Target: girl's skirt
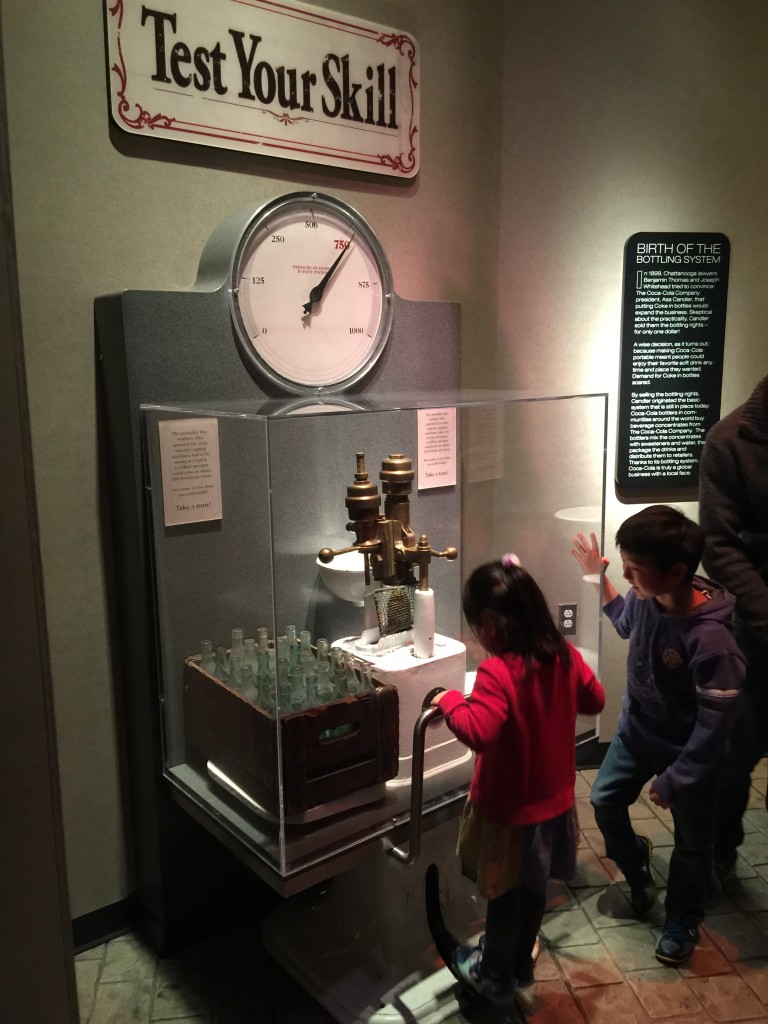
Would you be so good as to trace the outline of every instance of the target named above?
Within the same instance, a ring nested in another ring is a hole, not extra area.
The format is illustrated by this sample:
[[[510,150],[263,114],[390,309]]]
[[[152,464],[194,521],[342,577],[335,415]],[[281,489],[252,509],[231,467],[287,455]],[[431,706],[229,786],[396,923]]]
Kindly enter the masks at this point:
[[[462,863],[463,874],[475,883],[480,894],[487,899],[493,899],[516,887],[525,887],[544,895],[548,878],[569,880],[575,872],[578,822],[575,806],[557,817],[536,824],[504,826],[489,822],[469,798],[461,815],[457,853]]]

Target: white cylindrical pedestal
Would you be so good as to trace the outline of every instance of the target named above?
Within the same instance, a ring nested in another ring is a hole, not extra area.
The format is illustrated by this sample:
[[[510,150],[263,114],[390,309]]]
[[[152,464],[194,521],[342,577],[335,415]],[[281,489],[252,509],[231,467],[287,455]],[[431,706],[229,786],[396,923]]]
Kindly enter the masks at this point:
[[[435,646],[435,608],[434,591],[429,588],[425,590],[417,589],[414,594],[413,650],[414,656],[420,659],[433,657]]]
[[[589,541],[590,532],[599,533],[602,521],[602,509],[598,506],[574,506],[556,511],[553,516],[560,525],[564,543],[570,545],[572,538],[581,531]]]

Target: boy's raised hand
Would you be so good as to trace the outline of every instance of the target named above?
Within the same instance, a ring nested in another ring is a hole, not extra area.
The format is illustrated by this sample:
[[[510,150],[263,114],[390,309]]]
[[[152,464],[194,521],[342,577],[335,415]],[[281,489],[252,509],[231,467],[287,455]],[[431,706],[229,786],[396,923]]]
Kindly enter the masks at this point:
[[[578,533],[572,540],[571,554],[575,557],[585,575],[599,575],[604,567],[608,566],[609,560],[601,556],[595,534],[591,532],[589,543],[583,533]]]

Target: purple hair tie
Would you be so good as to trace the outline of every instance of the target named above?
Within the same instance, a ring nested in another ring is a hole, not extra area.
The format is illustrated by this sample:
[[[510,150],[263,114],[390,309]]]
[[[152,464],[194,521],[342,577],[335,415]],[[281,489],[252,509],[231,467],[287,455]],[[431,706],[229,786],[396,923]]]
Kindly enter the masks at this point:
[[[513,553],[505,553],[501,559],[503,565],[507,570],[512,566],[521,567],[521,562],[518,556]]]

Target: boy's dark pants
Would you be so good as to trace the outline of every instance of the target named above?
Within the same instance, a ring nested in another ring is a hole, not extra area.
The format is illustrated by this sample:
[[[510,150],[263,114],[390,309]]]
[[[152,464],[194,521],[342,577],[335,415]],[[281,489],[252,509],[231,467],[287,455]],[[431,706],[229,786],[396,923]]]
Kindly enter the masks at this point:
[[[665,904],[667,919],[692,928],[703,920],[712,876],[715,790],[716,775],[709,786],[703,785],[694,793],[679,799],[671,809],[674,825],[674,846],[670,861]],[[624,737],[615,733],[592,789],[590,798],[595,812],[596,821],[604,837],[607,855],[614,860],[631,885],[638,879],[638,872],[643,862],[642,847],[638,841],[629,817],[629,808],[637,799],[647,782],[666,768],[667,764],[659,764],[650,753],[645,755],[630,746]]]

